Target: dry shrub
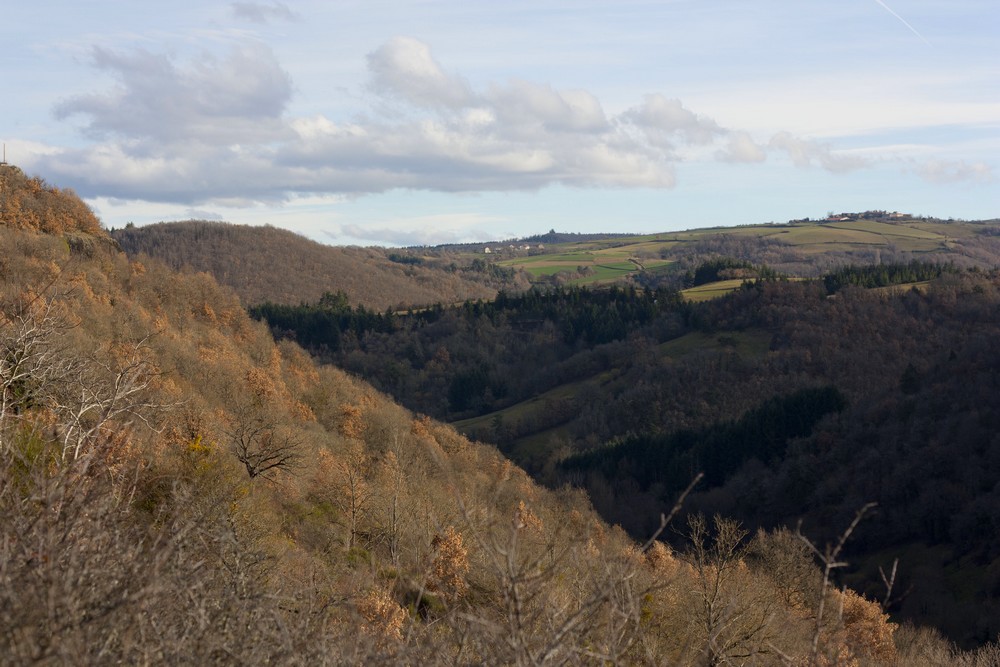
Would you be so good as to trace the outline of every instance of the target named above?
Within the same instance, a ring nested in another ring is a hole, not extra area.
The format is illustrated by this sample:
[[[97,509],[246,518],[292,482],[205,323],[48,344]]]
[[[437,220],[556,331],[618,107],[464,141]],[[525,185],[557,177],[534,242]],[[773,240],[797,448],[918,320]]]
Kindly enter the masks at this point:
[[[339,429],[342,435],[347,438],[360,440],[363,436],[365,428],[365,423],[362,417],[363,415],[362,408],[355,405],[348,404],[343,406],[340,412]]]
[[[467,590],[466,575],[470,568],[468,551],[463,542],[462,536],[453,526],[449,526],[443,533],[435,535],[432,541],[434,555],[431,567],[431,584],[434,589],[442,592],[447,598],[455,600],[463,596]]]
[[[382,648],[402,640],[402,632],[403,624],[406,618],[406,612],[384,588],[374,586],[357,600],[356,607],[359,614],[364,621],[364,628],[367,634],[375,639],[377,645]]]
[[[892,637],[898,625],[888,622],[888,614],[884,614],[879,604],[868,600],[849,589],[838,592],[843,609],[842,620],[846,636],[845,641],[857,655],[862,655],[883,663],[890,663],[896,659],[896,648]]]

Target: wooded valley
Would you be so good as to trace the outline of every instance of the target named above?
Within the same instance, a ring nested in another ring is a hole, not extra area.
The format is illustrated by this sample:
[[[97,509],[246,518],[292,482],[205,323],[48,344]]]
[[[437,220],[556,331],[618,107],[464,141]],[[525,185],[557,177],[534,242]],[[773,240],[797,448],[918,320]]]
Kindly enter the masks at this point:
[[[901,253],[875,278],[865,269],[827,273],[831,280],[796,280],[756,258],[712,252],[730,242],[712,237],[677,261],[677,274],[637,275],[617,287],[528,286],[525,272],[472,258],[425,251],[343,250],[382,269],[349,265],[356,282],[327,282],[295,297],[242,300],[235,258],[217,249],[212,268],[155,256],[155,243],[127,255],[74,195],[2,166],[0,186],[0,652],[8,663],[362,664],[989,665],[998,660],[998,406],[1000,277],[983,258],[939,263]],[[678,291],[688,282],[745,270],[747,283],[724,297],[694,304]],[[390,273],[400,280],[432,276],[434,300],[419,301],[376,283]],[[237,236],[280,256],[278,233],[240,228]],[[372,302],[353,295],[371,283]],[[966,247],[991,248],[986,234]]]

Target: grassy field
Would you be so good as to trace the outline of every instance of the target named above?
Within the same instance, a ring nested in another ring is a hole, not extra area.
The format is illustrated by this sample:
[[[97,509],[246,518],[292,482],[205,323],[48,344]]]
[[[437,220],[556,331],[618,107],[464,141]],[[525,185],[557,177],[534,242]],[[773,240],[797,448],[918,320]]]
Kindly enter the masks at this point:
[[[569,425],[578,414],[584,397],[615,391],[615,382],[622,382],[617,372],[604,372],[594,376],[556,387],[539,395],[491,413],[451,423],[455,428],[466,434],[491,428],[497,424],[549,423],[544,418],[556,405],[567,414],[567,421],[518,437],[505,451],[521,465],[541,465],[552,450],[552,442],[564,436]],[[661,344],[658,351],[665,357],[676,360],[692,354],[731,351],[747,359],[763,357],[770,349],[771,335],[766,331],[748,330],[741,332],[732,332],[722,335],[693,332]]]
[[[663,355],[675,359],[699,352],[711,351],[732,350],[744,358],[759,358],[766,354],[770,347],[772,335],[765,331],[753,330],[748,330],[742,332],[719,335],[693,332],[661,344],[659,348]]]
[[[491,425],[498,417],[503,421],[514,422],[536,417],[542,412],[550,410],[552,405],[556,403],[562,404],[568,401],[573,401],[584,389],[594,385],[599,386],[607,383],[610,379],[610,375],[606,373],[576,382],[564,384],[529,399],[492,413],[459,421],[452,423],[457,429],[464,431],[478,429]]]
[[[575,273],[584,268],[583,275],[569,282],[580,285],[614,282],[628,275],[643,269],[649,270],[663,268],[671,263],[665,259],[641,259],[635,255],[636,248],[630,245],[626,248],[597,248],[587,251],[574,248],[566,252],[538,255],[501,260],[498,264],[502,266],[520,268],[528,272],[535,279],[554,275],[563,272]],[[644,254],[651,252],[646,250]]]
[[[919,281],[921,282],[905,283],[880,287],[872,288],[872,291],[887,294],[900,294],[908,291],[912,289],[916,289],[920,292],[926,292],[932,281]]]
[[[681,295],[688,301],[697,302],[713,299],[730,293],[740,288],[744,281],[743,279],[734,279],[709,283],[686,289],[681,291]]]
[[[749,225],[737,227],[719,227],[590,241],[547,245],[544,253],[502,258],[498,265],[523,269],[536,279],[544,279],[560,272],[576,273],[581,268],[590,269],[582,275],[568,281],[572,284],[596,284],[612,282],[639,271],[663,270],[672,263],[662,255],[680,246],[717,236],[756,237],[772,239],[787,244],[807,257],[833,251],[855,251],[865,248],[895,248],[899,250],[917,253],[947,252],[956,241],[973,237],[984,227],[981,223],[906,220],[898,222],[882,222],[874,220],[844,221]],[[705,290],[691,294],[690,299],[710,298]],[[719,284],[719,294],[727,290]]]

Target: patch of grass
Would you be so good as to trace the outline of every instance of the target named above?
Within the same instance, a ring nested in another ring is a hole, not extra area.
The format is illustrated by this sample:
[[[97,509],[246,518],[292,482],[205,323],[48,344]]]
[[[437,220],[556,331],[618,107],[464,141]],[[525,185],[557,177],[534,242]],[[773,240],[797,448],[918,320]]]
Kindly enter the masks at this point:
[[[888,244],[885,238],[877,234],[863,230],[838,228],[828,225],[818,225],[810,227],[800,227],[790,228],[787,234],[781,237],[782,241],[795,246],[818,244],[853,244],[883,246]]]
[[[661,344],[659,348],[663,355],[676,359],[697,352],[731,349],[746,358],[759,358],[766,354],[770,347],[771,339],[771,334],[761,330],[736,331],[709,334],[701,332],[692,332],[680,337]]]
[[[515,422],[534,417],[538,413],[545,411],[552,402],[561,402],[574,400],[585,384],[598,381],[607,373],[603,373],[593,377],[571,383],[563,384],[524,401],[512,405],[491,413],[451,423],[457,429],[464,432],[483,428],[489,426],[499,417],[502,421]]]
[[[731,279],[733,280],[718,281],[686,289],[681,291],[682,296],[687,300],[694,302],[704,301],[724,296],[740,288],[745,280],[742,279]]]
[[[888,294],[902,294],[912,289],[916,289],[921,292],[926,292],[932,281],[920,281],[918,282],[908,283],[872,288],[872,291]]]
[[[859,220],[842,223],[832,223],[825,226],[843,229],[852,229],[871,232],[885,236],[891,236],[936,240],[940,240],[944,237],[938,233],[903,224],[892,224],[868,220]]]

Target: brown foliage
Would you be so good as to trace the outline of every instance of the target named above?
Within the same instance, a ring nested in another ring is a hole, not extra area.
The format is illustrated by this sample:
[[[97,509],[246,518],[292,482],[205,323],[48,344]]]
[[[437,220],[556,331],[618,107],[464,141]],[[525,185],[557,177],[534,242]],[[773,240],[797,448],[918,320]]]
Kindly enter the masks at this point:
[[[29,177],[16,167],[3,164],[0,168],[0,224],[17,229],[36,231],[52,234],[64,234],[68,232],[83,232],[89,234],[103,233],[98,219],[85,203],[71,190],[63,190],[47,184],[40,177]]]
[[[205,276],[176,275],[156,263],[139,266],[104,248],[69,265],[69,251],[59,239],[1,229],[0,293],[7,301],[41,295],[72,327],[49,326],[54,360],[85,358],[105,369],[96,380],[111,383],[142,339],[142,359],[167,376],[148,385],[151,430],[120,417],[105,421],[76,457],[63,457],[59,437],[70,422],[57,409],[22,401],[0,415],[0,632],[2,662],[113,664],[700,664],[703,659],[692,599],[704,603],[707,582],[721,581],[717,618],[732,621],[717,637],[764,610],[786,633],[779,646],[788,656],[807,653],[810,645],[795,633],[810,620],[785,604],[777,586],[737,550],[735,559],[706,539],[708,557],[700,575],[655,544],[644,555],[621,531],[600,522],[582,493],[542,489],[492,448],[470,442],[445,425],[412,416],[337,369],[313,367],[299,352],[276,348],[266,330],[246,319],[234,297]],[[242,424],[261,446],[288,436],[307,466],[264,485],[249,480],[236,447]],[[844,601],[843,644],[856,652],[885,650],[885,621],[855,601]],[[308,405],[317,421],[298,419],[294,404]],[[52,391],[63,385],[59,375],[37,375]],[[10,316],[0,322],[0,334],[15,338]],[[22,386],[9,381],[4,395],[23,397]],[[756,651],[759,664],[778,663],[773,654]]]
[[[868,600],[849,589],[835,592],[841,609],[842,631],[837,639],[848,647],[854,655],[870,658],[881,664],[891,664],[897,657],[896,647],[893,641],[893,634],[898,626],[888,621],[889,615],[885,614],[878,603]]]
[[[467,549],[464,544],[461,534],[451,525],[442,533],[436,534],[432,540],[434,555],[431,568],[431,582],[434,589],[440,591],[447,597],[451,599],[458,599],[465,593],[468,587],[465,579],[470,567]]]
[[[114,237],[132,257],[143,254],[158,258],[178,270],[186,268],[210,273],[221,283],[233,288],[247,306],[268,302],[294,305],[302,302],[315,303],[327,292],[344,291],[353,305],[361,305],[381,311],[437,303],[454,303],[469,299],[492,298],[502,285],[486,275],[470,271],[455,271],[453,258],[429,259],[418,264],[402,264],[391,261],[385,251],[379,248],[338,247],[326,246],[283,229],[196,221],[152,225],[114,231]],[[516,287],[527,288],[526,281]]]
[[[358,599],[357,604],[358,612],[364,620],[366,632],[372,636],[379,648],[383,648],[402,639],[402,631],[403,623],[406,618],[406,613],[398,604],[389,593],[382,588],[375,587],[370,589]]]
[[[365,428],[365,424],[362,418],[362,411],[361,407],[354,405],[344,405],[341,409],[340,430],[341,434],[348,438],[357,439],[362,439]]]

